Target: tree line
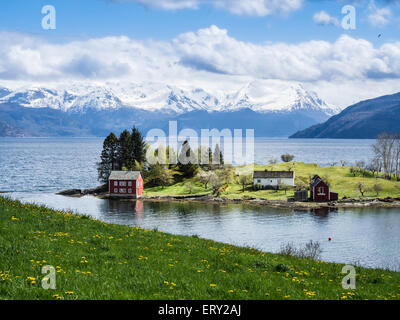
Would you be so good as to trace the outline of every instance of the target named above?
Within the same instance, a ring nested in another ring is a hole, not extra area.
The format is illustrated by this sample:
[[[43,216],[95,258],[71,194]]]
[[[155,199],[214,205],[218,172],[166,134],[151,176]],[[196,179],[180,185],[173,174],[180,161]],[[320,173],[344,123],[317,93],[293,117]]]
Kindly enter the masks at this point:
[[[111,171],[130,170],[141,171],[147,185],[164,187],[173,183],[175,179],[180,177],[187,178],[193,177],[200,172],[223,168],[224,164],[223,155],[217,143],[213,152],[209,147],[201,146],[196,150],[193,151],[188,141],[184,141],[178,153],[172,148],[161,145],[156,150],[151,150],[140,131],[134,127],[131,131],[125,130],[118,137],[113,133],[108,134],[104,141],[99,163],[97,164],[98,176],[99,181],[107,184]],[[148,161],[148,154],[150,157],[156,157],[159,161]]]

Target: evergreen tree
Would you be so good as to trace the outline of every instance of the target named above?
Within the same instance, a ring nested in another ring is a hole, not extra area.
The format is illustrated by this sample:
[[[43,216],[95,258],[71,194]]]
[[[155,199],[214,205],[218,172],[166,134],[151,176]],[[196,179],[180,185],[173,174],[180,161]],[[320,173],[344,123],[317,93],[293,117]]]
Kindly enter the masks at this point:
[[[133,167],[134,163],[133,159],[132,158],[132,148],[131,135],[129,131],[128,130],[124,130],[121,134],[119,139],[118,154],[118,160],[120,168],[120,169],[125,168],[129,170]]]
[[[118,139],[114,133],[110,133],[110,135],[104,140],[103,145],[103,149],[101,155],[101,160],[98,164],[98,180],[102,182],[107,183],[108,179],[112,170],[119,170],[118,157]]]
[[[199,167],[197,163],[197,159],[196,154],[191,148],[189,142],[186,140],[182,145],[182,146],[178,159],[178,167],[185,177],[192,177],[195,175],[196,171]]]
[[[166,151],[166,160],[169,165],[169,169],[170,168],[174,167],[177,163],[177,156],[175,151],[169,146],[167,146]]]
[[[131,137],[131,160],[133,164],[135,160],[136,161],[145,164],[146,160],[146,149],[147,145],[141,133],[137,128],[133,127]]]
[[[154,164],[149,166],[149,170],[147,171],[146,180],[147,183],[152,186],[162,186],[163,188],[168,185],[169,185],[173,182],[173,178],[171,173],[169,169],[168,170],[168,165],[162,164]]]
[[[214,168],[219,168],[223,167],[224,163],[223,155],[218,144],[216,144],[212,157],[213,158],[213,162],[212,163]]]

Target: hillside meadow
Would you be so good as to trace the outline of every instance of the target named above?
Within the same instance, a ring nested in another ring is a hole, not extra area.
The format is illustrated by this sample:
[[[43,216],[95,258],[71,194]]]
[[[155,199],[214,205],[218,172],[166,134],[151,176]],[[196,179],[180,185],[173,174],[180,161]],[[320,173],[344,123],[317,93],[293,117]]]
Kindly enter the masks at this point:
[[[346,166],[321,167],[316,164],[297,162],[289,162],[270,165],[254,165],[254,170],[293,170],[295,173],[295,184],[303,183],[308,186],[311,177],[316,174],[326,181],[329,181],[331,191],[339,192],[339,200],[344,197],[369,199],[380,197],[396,197],[400,196],[400,182],[393,180],[389,180],[383,179],[382,175],[373,175],[370,173],[363,177],[361,173],[358,173],[354,176],[351,172],[351,167]],[[270,200],[284,200],[294,195],[294,189],[282,190],[253,190],[251,185],[246,186],[244,193],[241,186],[237,180],[230,184],[222,191],[220,196],[234,199],[253,198],[264,198]],[[161,186],[146,188],[144,194],[146,196],[187,195],[194,195],[211,194],[213,190],[209,186],[206,190],[203,184],[198,181],[193,177],[168,186],[162,187]],[[234,167],[236,174],[250,174],[253,170],[253,166]],[[363,184],[366,190],[363,197],[358,188],[359,183]],[[380,189],[378,193],[373,189],[375,184],[379,185]],[[192,184],[192,190],[189,190],[187,186],[188,182]]]
[[[190,236],[179,236],[158,231],[104,223],[90,218],[31,204],[24,204],[0,196],[0,299],[37,299],[60,300],[93,299],[274,299],[281,300],[302,299],[306,300],[319,299],[349,300],[362,299],[400,299],[400,273],[378,269],[356,268],[356,289],[343,289],[341,283],[344,276],[341,272],[343,265],[263,252],[250,248],[243,248]],[[52,265],[56,271],[56,289],[42,289],[42,266]]]

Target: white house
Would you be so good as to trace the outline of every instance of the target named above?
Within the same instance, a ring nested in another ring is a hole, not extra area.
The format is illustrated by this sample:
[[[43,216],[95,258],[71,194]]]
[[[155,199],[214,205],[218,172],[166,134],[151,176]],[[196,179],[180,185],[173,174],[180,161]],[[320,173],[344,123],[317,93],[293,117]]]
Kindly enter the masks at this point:
[[[294,171],[270,171],[264,170],[266,171],[254,171],[253,178],[253,182],[254,186],[259,186],[262,188],[275,188],[282,185],[291,186],[295,186],[295,175]]]

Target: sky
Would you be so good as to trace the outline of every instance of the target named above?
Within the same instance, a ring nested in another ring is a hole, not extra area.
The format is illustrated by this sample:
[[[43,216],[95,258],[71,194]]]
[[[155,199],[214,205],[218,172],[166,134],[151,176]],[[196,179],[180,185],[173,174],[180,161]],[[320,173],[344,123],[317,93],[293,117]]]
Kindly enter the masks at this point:
[[[306,88],[314,91],[328,103],[343,107],[360,100],[400,91],[400,0],[202,0],[2,0],[0,6],[0,84],[12,88],[28,85],[79,82],[110,84],[121,82],[162,82],[182,86],[200,86],[208,90],[236,90],[248,82],[261,79],[267,83],[301,83]],[[55,16],[49,16],[48,6],[55,10]]]

